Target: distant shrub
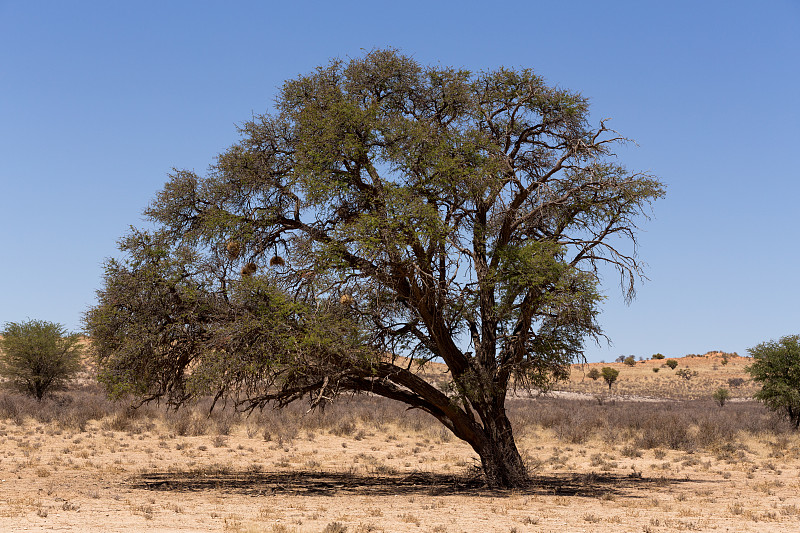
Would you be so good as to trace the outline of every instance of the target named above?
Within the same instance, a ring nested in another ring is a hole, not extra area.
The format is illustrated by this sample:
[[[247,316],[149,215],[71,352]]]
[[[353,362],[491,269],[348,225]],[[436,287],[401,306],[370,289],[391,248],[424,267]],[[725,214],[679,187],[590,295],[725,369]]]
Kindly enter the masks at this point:
[[[617,363],[621,363],[624,362],[626,356],[622,355],[621,355],[615,359],[616,364]]]
[[[346,533],[348,527],[339,522],[330,522],[322,531],[322,533]]]
[[[588,371],[587,376],[591,379],[595,381],[599,379],[601,375],[600,371],[596,368],[593,368]]]
[[[652,370],[654,373],[658,373],[660,369],[657,367],[653,367]]]
[[[736,388],[741,386],[745,383],[745,379],[737,377],[738,378],[731,378],[727,380],[728,385],[731,387]]]
[[[720,387],[712,394],[712,398],[718,403],[720,407],[723,407],[726,402],[730,397],[730,393],[728,389]]]
[[[618,378],[619,374],[619,370],[609,367],[604,367],[601,371],[601,375],[608,385],[610,391],[613,384]]]
[[[665,356],[664,355],[660,353],[657,353],[652,355],[652,359],[655,360],[661,360],[665,358]]]
[[[678,363],[676,360],[672,359],[667,359],[664,364],[670,368],[674,370],[678,365]]]
[[[689,380],[698,375],[698,371],[693,371],[686,368],[683,368],[683,369],[676,371],[676,375],[688,381]]]
[[[635,366],[636,362],[636,361],[635,357],[631,355],[631,356],[626,357],[623,361],[623,363],[629,366]]]

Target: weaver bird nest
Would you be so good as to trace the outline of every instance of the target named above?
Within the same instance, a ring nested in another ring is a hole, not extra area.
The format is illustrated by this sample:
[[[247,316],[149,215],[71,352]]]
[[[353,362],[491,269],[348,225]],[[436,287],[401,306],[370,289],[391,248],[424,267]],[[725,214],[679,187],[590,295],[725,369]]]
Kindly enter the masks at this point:
[[[253,262],[249,262],[241,268],[241,275],[244,276],[248,277],[255,273],[257,269],[257,265]]]
[[[237,241],[229,241],[226,245],[226,251],[229,259],[233,260],[239,257],[241,250],[241,244]]]
[[[343,294],[340,298],[340,304],[345,305],[349,305],[353,303],[354,301],[351,295],[347,294]]]
[[[283,258],[279,256],[275,255],[270,260],[270,265],[273,266],[285,266],[285,262]]]

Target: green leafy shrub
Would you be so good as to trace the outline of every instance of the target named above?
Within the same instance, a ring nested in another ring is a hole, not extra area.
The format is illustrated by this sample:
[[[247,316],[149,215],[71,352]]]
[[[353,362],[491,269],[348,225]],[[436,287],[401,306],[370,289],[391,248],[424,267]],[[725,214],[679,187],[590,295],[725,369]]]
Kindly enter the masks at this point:
[[[796,430],[800,425],[800,335],[792,335],[783,337],[777,341],[771,341],[760,344],[747,350],[755,361],[747,369],[753,380],[762,384],[762,388],[753,396],[774,411],[783,412],[789,419],[792,425]]]
[[[601,375],[600,371],[596,368],[593,368],[588,371],[587,376],[591,379],[595,381],[599,379]]]
[[[730,397],[730,393],[728,389],[720,387],[712,394],[712,398],[718,403],[720,407],[723,407],[724,405]]]
[[[63,389],[81,368],[81,360],[82,348],[79,344],[79,335],[67,334],[63,325],[39,320],[30,320],[20,323],[10,322],[6,323],[2,332],[3,338],[0,343],[0,374],[8,379],[12,386],[22,392],[34,397],[39,401],[50,392]]]
[[[601,371],[601,375],[608,385],[610,391],[613,384],[618,378],[620,372],[616,369],[609,367],[603,367]]]
[[[667,359],[664,364],[670,368],[674,370],[678,365],[678,363],[676,360],[672,359]]]
[[[660,353],[657,353],[652,355],[652,359],[655,360],[661,360],[665,358],[665,356],[664,355]]]
[[[629,366],[635,366],[636,362],[636,361],[635,357],[631,355],[631,356],[626,357],[623,362],[625,364]]]

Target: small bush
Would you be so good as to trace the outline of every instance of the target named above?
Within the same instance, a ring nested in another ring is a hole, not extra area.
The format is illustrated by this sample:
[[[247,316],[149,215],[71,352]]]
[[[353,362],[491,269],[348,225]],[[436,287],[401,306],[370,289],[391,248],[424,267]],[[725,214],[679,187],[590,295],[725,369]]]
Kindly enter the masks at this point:
[[[664,355],[660,353],[657,353],[652,355],[652,359],[655,360],[661,360],[665,358],[665,356]]]
[[[678,365],[678,363],[676,360],[672,359],[667,359],[664,364],[670,368],[674,370]]]
[[[693,371],[686,368],[683,368],[683,369],[676,371],[676,375],[684,379],[685,380],[690,380],[698,375],[698,371]]]
[[[1,333],[3,337],[0,341],[0,375],[6,377],[15,388],[34,397],[40,402],[47,393],[66,388],[66,386],[80,370],[82,349],[78,336],[74,334],[68,335],[64,327],[60,324],[38,320],[29,320],[21,323],[8,322]]]
[[[736,377],[738,378],[731,378],[727,380],[729,386],[733,388],[736,388],[741,386],[745,383],[745,379],[744,378],[740,378]]]
[[[599,379],[601,375],[600,371],[596,368],[593,368],[588,371],[587,376],[591,379],[595,381]]]
[[[712,394],[712,398],[718,403],[720,407],[723,407],[726,402],[730,397],[730,393],[728,389],[720,387]]]
[[[635,366],[636,362],[636,361],[635,357],[631,355],[631,356],[626,357],[623,362],[625,364],[629,366]]]
[[[660,369],[658,367],[654,367],[653,369],[652,367],[652,371],[655,373],[658,373]]]

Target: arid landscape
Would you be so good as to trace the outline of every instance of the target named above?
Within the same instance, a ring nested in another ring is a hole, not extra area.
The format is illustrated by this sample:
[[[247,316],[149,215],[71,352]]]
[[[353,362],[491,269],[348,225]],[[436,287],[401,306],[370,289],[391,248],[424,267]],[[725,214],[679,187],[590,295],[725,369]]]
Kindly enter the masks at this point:
[[[363,396],[335,403],[321,412],[306,413],[307,406],[298,404],[284,410],[237,414],[228,406],[208,414],[208,403],[175,412],[151,404],[132,412],[124,403],[111,403],[88,376],[80,385],[42,403],[10,392],[0,392],[0,531],[215,531],[284,533],[303,532],[541,532],[792,531],[800,527],[800,438],[782,421],[748,398],[756,388],[746,380],[747,358],[711,352],[701,356],[677,358],[676,370],[664,366],[664,360],[573,366],[571,379],[551,395],[514,399],[508,403],[518,440],[534,483],[526,490],[491,491],[481,482],[476,455],[426,414],[381,399]],[[621,370],[614,386],[585,377],[590,368],[607,366]],[[721,407],[710,397],[719,386],[730,389],[731,400]],[[675,374],[683,368],[691,371],[688,379]]]

